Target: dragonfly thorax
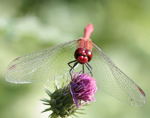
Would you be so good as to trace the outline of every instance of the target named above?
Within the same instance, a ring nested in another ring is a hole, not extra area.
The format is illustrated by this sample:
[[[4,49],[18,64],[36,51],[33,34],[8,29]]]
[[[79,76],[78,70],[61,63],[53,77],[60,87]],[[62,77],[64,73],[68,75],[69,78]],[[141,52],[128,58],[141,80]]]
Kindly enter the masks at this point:
[[[74,54],[75,59],[79,62],[79,63],[84,64],[88,62],[92,59],[92,51],[84,48],[80,48],[76,49],[76,50]]]

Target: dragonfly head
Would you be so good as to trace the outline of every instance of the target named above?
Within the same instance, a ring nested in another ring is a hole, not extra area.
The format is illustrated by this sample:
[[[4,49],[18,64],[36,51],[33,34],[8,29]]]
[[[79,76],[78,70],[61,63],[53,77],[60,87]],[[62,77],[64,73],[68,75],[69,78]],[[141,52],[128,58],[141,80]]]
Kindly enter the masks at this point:
[[[84,64],[88,62],[92,59],[92,51],[84,48],[80,48],[76,49],[76,50],[74,54],[75,59],[79,62],[79,63]]]

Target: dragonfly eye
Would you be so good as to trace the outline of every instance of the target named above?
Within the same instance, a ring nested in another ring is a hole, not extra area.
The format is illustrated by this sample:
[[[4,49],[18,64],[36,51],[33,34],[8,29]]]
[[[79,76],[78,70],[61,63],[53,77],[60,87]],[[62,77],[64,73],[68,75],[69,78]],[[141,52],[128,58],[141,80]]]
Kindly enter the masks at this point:
[[[92,51],[87,49],[85,51],[88,58],[88,62],[91,60],[93,55],[92,56]]]
[[[74,56],[77,61],[82,64],[84,64],[88,62],[92,59],[92,52],[90,50],[82,48],[78,48],[75,52]]]

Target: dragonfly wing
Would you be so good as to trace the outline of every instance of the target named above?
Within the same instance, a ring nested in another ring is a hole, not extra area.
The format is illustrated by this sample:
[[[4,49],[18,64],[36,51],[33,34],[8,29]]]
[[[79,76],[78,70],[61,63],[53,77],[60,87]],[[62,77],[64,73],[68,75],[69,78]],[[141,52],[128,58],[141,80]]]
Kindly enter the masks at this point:
[[[92,45],[94,45],[93,54],[94,52],[93,61],[92,59],[91,63],[96,66],[93,67],[95,74],[97,77],[98,82],[99,80],[100,85],[100,89],[108,93],[112,96],[116,98],[121,101],[123,101],[132,105],[139,106],[144,104],[146,100],[145,99],[146,97],[144,91],[132,80],[123,72],[115,65],[112,61],[102,50],[102,49],[95,44]],[[98,77],[102,77],[100,78],[98,78]]]
[[[20,84],[31,83],[35,81],[46,81],[46,79],[51,79],[59,74],[63,74],[66,72],[68,72],[68,68],[69,69],[67,64],[68,62],[73,60],[74,58],[73,56],[75,48],[76,48],[76,40],[74,40],[63,44],[50,48],[37,52],[20,57],[19,57],[12,61],[8,67],[6,74],[6,80],[13,83]]]

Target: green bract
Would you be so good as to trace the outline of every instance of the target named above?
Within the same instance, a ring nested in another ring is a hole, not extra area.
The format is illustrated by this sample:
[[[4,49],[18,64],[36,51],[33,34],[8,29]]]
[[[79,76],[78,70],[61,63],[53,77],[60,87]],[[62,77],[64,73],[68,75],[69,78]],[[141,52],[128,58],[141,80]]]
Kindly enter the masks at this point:
[[[52,112],[49,116],[49,118],[65,118],[71,115],[75,115],[76,112],[78,108],[76,106],[73,101],[72,96],[70,92],[70,90],[69,86],[65,86],[65,87],[57,89],[52,93],[48,90],[46,90],[46,92],[50,98],[51,99],[45,99],[41,100],[45,103],[44,104],[49,106],[50,107],[46,109],[42,112],[52,111]]]

